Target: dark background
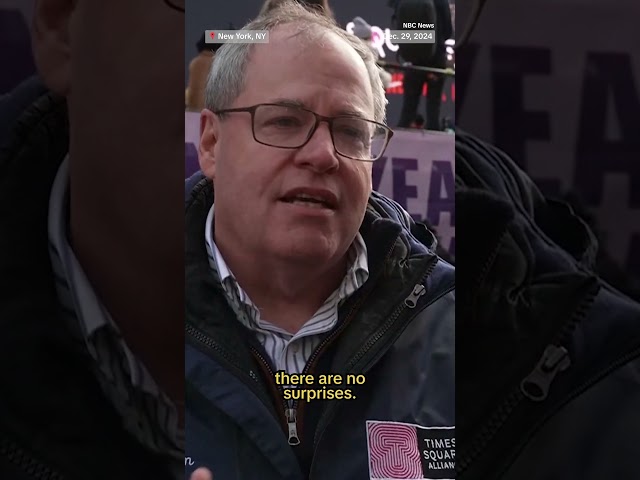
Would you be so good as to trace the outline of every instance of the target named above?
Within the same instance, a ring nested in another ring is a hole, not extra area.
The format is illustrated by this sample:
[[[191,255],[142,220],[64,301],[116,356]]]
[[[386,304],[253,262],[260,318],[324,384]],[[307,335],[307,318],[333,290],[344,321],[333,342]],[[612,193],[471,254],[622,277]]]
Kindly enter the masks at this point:
[[[0,94],[8,92],[24,79],[36,72],[31,51],[30,32],[30,21],[33,9],[33,0],[0,0],[0,63],[1,67],[0,72]]]

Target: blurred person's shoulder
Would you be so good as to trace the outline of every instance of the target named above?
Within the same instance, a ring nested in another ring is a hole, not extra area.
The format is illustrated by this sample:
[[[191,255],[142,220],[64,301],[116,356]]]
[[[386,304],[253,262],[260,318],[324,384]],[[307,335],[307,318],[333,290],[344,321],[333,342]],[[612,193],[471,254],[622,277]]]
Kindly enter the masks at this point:
[[[640,365],[640,306],[602,280],[594,269],[598,244],[589,226],[562,202],[547,200],[517,163],[498,148],[460,130],[456,134],[456,211],[459,225],[456,261],[465,266],[459,279],[462,299],[458,312],[457,371],[461,398],[474,397],[473,405],[460,402],[460,426],[469,438],[493,438],[474,454],[460,444],[461,478],[531,478],[531,471],[538,471],[538,478],[570,478],[582,463],[581,457],[597,448],[610,453],[595,464],[596,472],[617,471],[620,478],[637,478],[625,464],[625,452],[640,439],[640,416],[636,407],[640,399],[640,383],[636,374]],[[500,403],[509,401],[514,414],[505,416]],[[495,397],[495,391],[513,391],[511,398]],[[493,410],[501,422],[482,427],[494,420]],[[509,469],[507,477],[496,477]]]
[[[99,464],[110,478],[129,478],[146,465],[156,468],[148,453],[134,443],[122,427],[122,420],[103,394],[85,349],[72,334],[65,319],[68,313],[60,302],[50,255],[48,230],[50,197],[53,183],[69,148],[69,121],[65,99],[31,84],[3,99],[0,109],[3,115],[11,115],[11,121],[4,133],[6,140],[0,151],[0,317],[0,350],[4,358],[0,365],[0,384],[4,387],[0,399],[0,478],[32,479],[26,472],[37,467],[45,478],[88,478]]]
[[[15,123],[23,112],[38,98],[46,93],[46,88],[36,75],[25,80],[14,89],[0,96],[0,146],[4,146],[9,139]]]

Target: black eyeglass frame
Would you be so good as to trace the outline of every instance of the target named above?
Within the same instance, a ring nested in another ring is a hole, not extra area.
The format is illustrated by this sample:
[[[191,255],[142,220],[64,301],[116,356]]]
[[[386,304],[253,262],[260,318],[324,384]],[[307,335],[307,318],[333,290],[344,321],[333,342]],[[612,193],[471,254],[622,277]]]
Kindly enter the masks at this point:
[[[251,118],[252,134],[255,141],[263,145],[275,148],[289,149],[293,150],[302,148],[308,143],[315,133],[320,123],[325,122],[329,125],[329,131],[335,153],[343,157],[353,160],[372,163],[381,158],[395,132],[390,127],[382,123],[376,121],[363,118],[356,115],[342,115],[331,117],[321,115],[311,110],[301,107],[275,103],[263,103],[247,107],[227,109],[213,111],[214,114],[219,115],[230,113],[247,112],[251,114]],[[293,108],[311,113],[315,116],[315,123],[302,144],[292,147],[287,147],[269,144],[261,141],[256,138],[255,129],[255,111],[262,106],[272,106],[289,108]],[[341,152],[336,148],[335,141],[333,134],[333,123],[336,119],[353,118],[369,122],[383,128],[387,133],[384,145],[377,157],[373,159],[364,159],[348,156]]]

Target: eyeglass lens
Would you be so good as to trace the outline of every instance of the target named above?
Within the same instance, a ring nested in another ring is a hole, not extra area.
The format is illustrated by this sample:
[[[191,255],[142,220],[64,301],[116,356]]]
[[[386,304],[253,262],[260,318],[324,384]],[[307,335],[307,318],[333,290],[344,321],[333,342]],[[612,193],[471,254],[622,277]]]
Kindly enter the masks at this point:
[[[296,107],[261,105],[255,111],[253,128],[256,140],[262,143],[277,147],[295,148],[303,145],[307,140],[315,124],[316,119],[313,113]],[[374,160],[379,157],[386,143],[387,131],[379,125],[368,120],[355,117],[338,117],[333,120],[332,131],[334,145],[338,153],[348,157],[364,160]]]

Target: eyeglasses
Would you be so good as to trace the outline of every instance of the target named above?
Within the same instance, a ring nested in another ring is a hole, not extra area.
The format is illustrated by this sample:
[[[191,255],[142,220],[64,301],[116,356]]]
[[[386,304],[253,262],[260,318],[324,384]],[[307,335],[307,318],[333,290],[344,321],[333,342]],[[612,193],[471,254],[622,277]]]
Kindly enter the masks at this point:
[[[321,122],[327,122],[334,149],[337,154],[350,159],[369,162],[373,162],[381,157],[393,135],[393,131],[387,126],[381,123],[351,115],[345,115],[333,117],[326,117],[301,107],[278,104],[259,104],[251,107],[220,110],[213,112],[218,115],[240,112],[247,112],[251,114],[253,139],[258,143],[272,147],[288,149],[299,149],[306,145],[312,137]]]
[[[181,12],[185,12],[185,6],[186,0],[164,0],[164,3],[168,5],[169,7],[173,9]]]

